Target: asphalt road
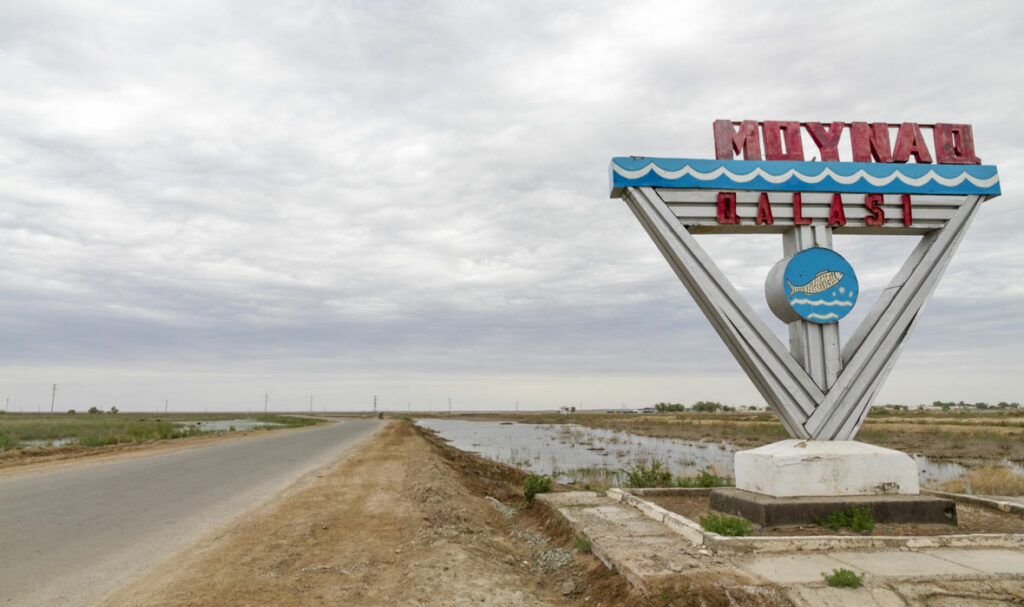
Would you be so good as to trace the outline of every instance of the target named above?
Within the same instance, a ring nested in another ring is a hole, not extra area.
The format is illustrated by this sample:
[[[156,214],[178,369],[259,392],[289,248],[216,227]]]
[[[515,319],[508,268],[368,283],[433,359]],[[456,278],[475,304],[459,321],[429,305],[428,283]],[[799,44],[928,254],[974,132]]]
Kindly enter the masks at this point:
[[[340,423],[289,432],[261,435],[137,459],[108,462],[0,480],[0,605],[88,605],[196,539],[202,533],[227,522],[284,489],[303,474],[324,465],[380,428],[376,420],[350,419]]]

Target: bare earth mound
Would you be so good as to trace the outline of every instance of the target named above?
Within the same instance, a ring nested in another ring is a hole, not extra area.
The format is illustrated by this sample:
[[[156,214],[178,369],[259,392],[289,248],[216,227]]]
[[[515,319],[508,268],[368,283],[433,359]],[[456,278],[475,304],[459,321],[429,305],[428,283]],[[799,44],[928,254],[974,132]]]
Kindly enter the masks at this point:
[[[647,604],[622,578],[605,569],[599,560],[571,549],[572,538],[566,528],[539,507],[503,511],[483,496],[490,495],[507,502],[521,497],[521,472],[452,449],[407,423],[394,422],[346,458],[312,475],[251,517],[238,522],[182,552],[133,583],[105,598],[102,605],[425,605],[484,604],[488,605]]]

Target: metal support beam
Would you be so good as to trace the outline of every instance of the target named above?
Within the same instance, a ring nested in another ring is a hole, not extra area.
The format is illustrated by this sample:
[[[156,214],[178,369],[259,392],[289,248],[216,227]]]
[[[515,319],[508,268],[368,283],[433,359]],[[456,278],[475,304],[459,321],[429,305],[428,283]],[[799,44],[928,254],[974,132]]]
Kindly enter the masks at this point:
[[[936,230],[923,237],[852,337],[841,353],[845,366],[839,377],[805,425],[811,435],[822,439],[849,440],[856,435],[875,395],[888,375],[905,342],[981,204],[982,196],[970,196],[941,230]]]
[[[630,187],[625,189],[623,197],[721,338],[791,435],[800,438],[811,438],[802,425],[825,394],[793,358],[770,330],[743,299],[725,276],[651,187]]]
[[[943,227],[926,233],[845,347],[840,350],[838,324],[819,325],[802,321],[790,324],[790,353],[747,304],[653,187],[624,187],[621,194],[702,311],[792,437],[828,440],[850,440],[856,435],[874,397],[891,370],[900,351],[979,207],[983,196],[969,195]],[[831,247],[831,229],[826,226],[800,226],[784,233],[784,248],[787,255],[814,246]]]
[[[803,320],[799,320],[788,325],[790,340],[790,351],[792,355],[807,372],[822,391],[827,391],[835,382],[841,369],[839,329],[838,323],[820,324]],[[832,229],[824,224],[817,226],[797,226],[783,234],[784,255],[788,257],[806,249],[814,247],[832,248]]]

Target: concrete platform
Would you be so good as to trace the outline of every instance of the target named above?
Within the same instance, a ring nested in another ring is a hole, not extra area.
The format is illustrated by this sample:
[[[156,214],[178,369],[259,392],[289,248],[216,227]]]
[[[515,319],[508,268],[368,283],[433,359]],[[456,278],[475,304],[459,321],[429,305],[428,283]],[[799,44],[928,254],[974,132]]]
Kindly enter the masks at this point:
[[[710,509],[742,517],[762,527],[814,524],[834,512],[860,508],[867,509],[877,523],[957,524],[955,501],[945,497],[913,495],[859,495],[836,497],[774,497],[731,488],[722,488],[710,491]]]
[[[711,545],[693,541],[699,533],[686,524],[663,516],[665,523],[658,520],[658,507],[653,505],[644,512],[628,503],[627,494],[613,489],[607,498],[590,492],[542,494],[534,498],[561,513],[576,533],[589,535],[593,552],[609,567],[617,570],[651,598],[684,595],[689,587],[718,588],[731,604],[871,606],[972,605],[999,605],[1024,604],[1024,536],[1007,536],[999,540],[1003,546],[983,547],[990,538],[968,543],[955,539],[958,545],[975,546],[968,548],[923,542],[889,544],[890,538],[842,538],[855,541],[846,545],[867,547],[838,549],[825,543],[817,551],[807,552],[809,544],[793,541],[786,552],[783,545],[795,538],[760,538],[772,551],[717,552]],[[827,587],[821,575],[843,567],[864,575],[863,587],[856,589]],[[673,530],[669,525],[680,526],[689,536]],[[755,538],[726,538],[730,540],[747,540]]]
[[[833,441],[788,439],[735,453],[735,468],[736,488],[775,497],[874,495],[915,495],[920,494],[917,463],[906,453],[857,441]]]

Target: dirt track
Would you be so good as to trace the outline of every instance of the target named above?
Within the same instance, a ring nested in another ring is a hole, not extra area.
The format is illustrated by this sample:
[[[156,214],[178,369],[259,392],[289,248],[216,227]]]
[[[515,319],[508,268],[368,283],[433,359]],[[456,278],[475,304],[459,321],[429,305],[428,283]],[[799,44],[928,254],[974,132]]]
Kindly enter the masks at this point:
[[[606,570],[594,557],[573,550],[568,529],[536,508],[504,512],[483,497],[488,494],[508,503],[520,497],[521,472],[450,449],[406,423],[394,421],[364,447],[280,496],[251,519],[235,523],[182,552],[138,580],[105,598],[102,605],[425,605],[484,604],[488,605],[647,604],[622,578]]]

